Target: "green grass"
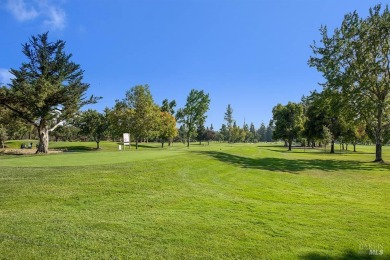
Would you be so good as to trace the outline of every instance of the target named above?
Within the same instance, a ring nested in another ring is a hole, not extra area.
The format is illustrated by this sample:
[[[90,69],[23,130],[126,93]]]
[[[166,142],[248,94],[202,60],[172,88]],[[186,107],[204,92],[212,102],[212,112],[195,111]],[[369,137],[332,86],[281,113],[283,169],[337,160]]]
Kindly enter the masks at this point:
[[[104,142],[100,151],[93,150],[95,143],[52,143],[51,148],[66,148],[73,151],[60,154],[37,156],[22,156],[0,155],[0,258],[8,259],[77,258],[139,258],[143,259],[182,258],[223,259],[227,258],[294,259],[332,259],[369,258],[368,248],[384,250],[384,257],[390,257],[390,164],[372,164],[374,147],[358,147],[358,153],[346,152],[330,155],[318,150],[295,149],[292,153],[275,145],[213,144],[206,146],[193,145],[189,150],[182,143],[162,150],[157,143],[143,146],[138,150],[117,151],[117,144]],[[384,147],[384,160],[390,161],[390,147]]]

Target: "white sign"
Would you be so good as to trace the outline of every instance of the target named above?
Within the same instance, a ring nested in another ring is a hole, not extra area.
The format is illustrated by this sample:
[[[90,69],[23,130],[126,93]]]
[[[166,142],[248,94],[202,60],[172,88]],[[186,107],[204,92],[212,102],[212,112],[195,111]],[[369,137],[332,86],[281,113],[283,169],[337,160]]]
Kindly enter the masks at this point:
[[[130,134],[128,133],[123,133],[123,141],[124,145],[130,145]]]

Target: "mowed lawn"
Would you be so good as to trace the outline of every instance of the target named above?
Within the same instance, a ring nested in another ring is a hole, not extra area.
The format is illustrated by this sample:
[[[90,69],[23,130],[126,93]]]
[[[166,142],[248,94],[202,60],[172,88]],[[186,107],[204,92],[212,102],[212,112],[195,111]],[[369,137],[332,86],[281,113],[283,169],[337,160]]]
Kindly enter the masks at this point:
[[[187,259],[199,258],[206,259],[330,259],[371,258],[368,252],[382,254],[381,258],[390,258],[390,164],[371,164],[374,159],[374,146],[358,147],[358,153],[346,152],[329,155],[322,150],[298,149],[288,153],[285,148],[272,144],[221,144],[213,143],[208,146],[193,145],[189,150],[180,144],[161,149],[158,144],[143,145],[138,151],[117,151],[117,143],[101,143],[102,151],[90,150],[94,143],[52,143],[51,148],[68,148],[71,152],[49,155],[0,155],[0,259],[86,258]],[[384,159],[390,163],[390,147],[384,147]]]

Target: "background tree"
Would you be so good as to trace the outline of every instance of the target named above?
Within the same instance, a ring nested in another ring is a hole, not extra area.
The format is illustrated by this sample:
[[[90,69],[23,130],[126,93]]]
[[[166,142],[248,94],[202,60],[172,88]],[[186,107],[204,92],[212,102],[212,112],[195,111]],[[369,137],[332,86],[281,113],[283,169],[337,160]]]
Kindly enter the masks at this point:
[[[5,146],[5,141],[6,141],[8,137],[6,129],[3,125],[0,124],[0,145],[3,149]]]
[[[123,133],[129,133],[130,131],[130,126],[133,110],[129,108],[125,102],[123,101],[116,100],[116,102],[113,108],[111,109],[107,108],[106,107],[105,112],[107,115],[109,123],[109,127],[108,131],[111,136],[114,140],[123,138]]]
[[[257,136],[259,137],[257,137],[260,142],[266,142],[267,140],[266,132],[266,128],[263,122],[262,122],[257,132]]]
[[[210,141],[216,140],[217,139],[217,135],[215,131],[211,128],[213,127],[208,128],[207,126],[205,133],[205,141],[207,141],[209,146]]]
[[[274,139],[282,139],[288,141],[288,150],[290,151],[292,147],[292,141],[298,137],[301,133],[303,129],[304,119],[303,108],[302,104],[298,104],[290,102],[285,106],[279,104],[273,108],[273,119],[275,123]]]
[[[202,141],[206,139],[206,127],[205,129],[204,125],[198,125],[197,128],[197,140],[201,146],[202,142]]]
[[[105,134],[109,126],[109,124],[108,119],[106,114],[99,113],[99,112],[95,110],[89,109],[89,110],[82,112],[80,116],[76,121],[79,128],[81,134],[88,136],[94,141],[95,141],[97,145],[96,149],[100,149],[99,145],[101,140],[105,137]]]
[[[158,133],[162,148],[164,147],[164,142],[168,140],[172,140],[173,138],[177,136],[178,132],[176,126],[176,122],[175,117],[168,112],[162,111],[164,112],[160,112],[159,126]]]
[[[130,110],[130,134],[134,137],[136,144],[136,149],[138,149],[138,143],[143,139],[148,138],[150,132],[158,127],[158,121],[159,113],[160,109],[155,105],[151,94],[148,85],[139,85],[132,88],[126,92],[126,97],[123,101],[127,106]]]
[[[86,104],[94,103],[98,100],[92,96],[87,101],[84,97],[89,85],[82,82],[83,78],[83,72],[78,64],[71,61],[72,54],[67,55],[64,51],[65,46],[65,42],[60,40],[53,42],[48,41],[48,33],[31,37],[30,42],[23,45],[23,54],[27,57],[28,61],[23,63],[19,69],[11,69],[10,72],[14,77],[8,87],[2,87],[0,90],[0,104],[13,112],[14,115],[22,119],[26,122],[36,127],[39,137],[39,146],[36,153],[47,153],[49,144],[49,131],[53,130],[60,124],[62,120],[69,119],[78,111],[80,107]],[[55,121],[60,123],[52,125]]]
[[[199,125],[203,125],[207,117],[206,113],[209,109],[210,99],[209,94],[205,94],[203,90],[199,91],[194,89],[192,89],[190,93],[187,97],[187,101],[185,107],[178,110],[177,115],[177,121],[185,125],[186,136],[187,142],[187,147],[189,147],[191,137],[196,137],[196,127]]]
[[[273,136],[274,128],[272,120],[271,119],[267,127],[266,132],[266,142],[272,142],[273,140]]]
[[[335,29],[332,36],[328,36],[327,27],[321,27],[322,47],[315,44],[312,47],[314,55],[309,61],[309,65],[317,68],[323,75],[327,82],[324,84],[324,88],[333,90],[339,92],[342,97],[343,103],[356,111],[355,117],[364,119],[368,131],[373,138],[376,144],[376,149],[375,162],[383,162],[382,155],[382,146],[384,143],[384,137],[389,135],[390,127],[390,50],[389,44],[390,34],[390,13],[387,5],[381,13],[381,5],[377,5],[369,11],[369,16],[364,20],[355,12],[346,15],[340,27]]]
[[[256,130],[254,125],[252,121],[249,128],[250,135],[249,133],[249,141],[252,142],[258,142],[258,140],[256,136]]]
[[[324,144],[325,151],[326,153],[326,148],[327,144],[328,144],[334,140],[333,136],[329,128],[325,126],[323,126],[321,137],[320,139],[323,144]]]
[[[229,139],[229,131],[226,125],[224,124],[223,123],[219,132],[220,141],[225,142],[223,141],[228,141]]]
[[[232,130],[234,121],[233,116],[233,110],[230,104],[229,103],[225,113],[224,118],[224,119],[227,123],[228,135],[228,142],[232,142]]]

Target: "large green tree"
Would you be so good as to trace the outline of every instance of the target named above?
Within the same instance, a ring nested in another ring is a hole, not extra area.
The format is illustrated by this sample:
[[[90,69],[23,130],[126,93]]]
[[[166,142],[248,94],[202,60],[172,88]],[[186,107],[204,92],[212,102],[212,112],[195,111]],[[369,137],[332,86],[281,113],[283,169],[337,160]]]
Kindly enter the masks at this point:
[[[275,139],[282,139],[288,141],[288,150],[291,151],[292,147],[292,141],[298,137],[299,137],[303,129],[304,119],[303,107],[302,104],[292,103],[294,102],[290,102],[285,106],[279,104],[273,108],[273,120],[275,124],[275,130],[273,133]]]
[[[187,97],[187,101],[185,107],[178,110],[176,115],[178,123],[183,123],[185,126],[187,145],[188,148],[192,137],[196,137],[197,133],[197,126],[204,125],[206,118],[207,118],[206,113],[209,109],[210,99],[209,94],[205,94],[203,90],[199,91],[194,89],[193,88]]]
[[[54,130],[57,126],[61,125],[63,120],[71,118],[79,109],[82,105],[93,103],[98,100],[92,96],[88,99],[85,99],[85,94],[90,85],[83,82],[83,70],[81,70],[79,65],[71,61],[72,54],[65,54],[65,42],[61,40],[51,42],[48,38],[48,32],[37,36],[32,36],[28,43],[23,45],[23,54],[27,57],[27,62],[23,62],[19,69],[11,69],[10,72],[14,77],[9,85],[0,89],[0,104],[13,112],[13,114],[36,128],[39,136],[39,145],[36,153],[47,153],[49,145],[49,131]]]
[[[134,138],[136,143],[136,149],[138,149],[138,143],[143,139],[147,139],[150,133],[158,128],[159,107],[155,104],[148,85],[137,85],[126,92],[126,97],[123,101],[127,106],[130,110],[129,122],[130,132]]]
[[[355,111],[355,118],[364,120],[369,135],[373,137],[376,144],[375,162],[383,162],[382,153],[382,147],[390,131],[390,13],[387,5],[381,12],[381,4],[369,10],[369,16],[363,19],[355,12],[346,15],[340,27],[334,30],[333,35],[329,36],[326,26],[321,28],[321,45],[314,44],[312,47],[314,56],[310,58],[309,64],[321,72],[326,80],[324,87],[339,92],[344,104]]]

